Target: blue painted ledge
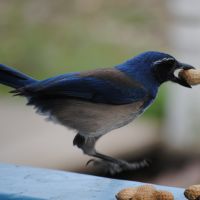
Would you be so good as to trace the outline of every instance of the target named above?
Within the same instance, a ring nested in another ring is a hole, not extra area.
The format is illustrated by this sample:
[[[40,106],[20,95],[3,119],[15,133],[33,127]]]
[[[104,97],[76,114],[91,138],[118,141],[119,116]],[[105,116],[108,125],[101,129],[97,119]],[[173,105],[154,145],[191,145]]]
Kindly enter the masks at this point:
[[[132,186],[137,186],[143,184],[143,183],[129,181],[117,180],[112,179],[74,173],[61,171],[28,167],[13,165],[4,164],[0,164],[0,200],[115,200],[115,194],[124,188]],[[161,186],[155,186],[159,189],[164,189],[170,191],[174,194],[176,200],[184,200],[185,198],[183,194],[184,189]]]

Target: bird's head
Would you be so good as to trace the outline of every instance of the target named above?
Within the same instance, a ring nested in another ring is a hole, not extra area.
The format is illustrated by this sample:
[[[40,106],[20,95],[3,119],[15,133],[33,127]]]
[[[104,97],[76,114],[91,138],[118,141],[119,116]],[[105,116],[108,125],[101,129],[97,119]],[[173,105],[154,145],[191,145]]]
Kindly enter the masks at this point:
[[[148,51],[141,54],[140,54],[133,59],[135,63],[136,62],[140,62],[142,67],[143,64],[145,66],[145,70],[150,70],[156,81],[160,84],[161,84],[167,81],[171,81],[179,84],[183,86],[191,88],[191,87],[185,80],[180,77],[177,76],[175,72],[181,69],[187,70],[189,69],[193,69],[195,68],[187,64],[179,62],[175,58],[168,54],[159,52],[152,51]],[[127,61],[130,62],[131,62],[131,60]]]

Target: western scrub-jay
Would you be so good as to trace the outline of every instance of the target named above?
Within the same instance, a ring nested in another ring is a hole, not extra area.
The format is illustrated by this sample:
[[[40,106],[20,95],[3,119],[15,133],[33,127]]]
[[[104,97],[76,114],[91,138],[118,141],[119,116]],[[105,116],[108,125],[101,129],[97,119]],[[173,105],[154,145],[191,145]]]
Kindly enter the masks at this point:
[[[145,165],[145,162],[131,163],[104,155],[96,151],[95,146],[96,141],[103,135],[114,129],[124,126],[132,121],[146,110],[146,108],[152,104],[157,94],[159,86],[166,81],[171,81],[186,87],[192,87],[183,79],[174,74],[175,70],[180,69],[188,70],[194,67],[178,62],[175,58],[165,53],[150,51],[141,54],[128,60],[123,63],[111,68],[103,68],[94,70],[79,72],[65,74],[57,76],[40,81],[32,78],[12,68],[1,64],[0,67],[0,83],[14,88],[13,94],[26,97],[28,101],[27,105],[33,105],[39,113],[47,115],[49,119],[62,125],[78,131],[72,143],[82,149],[84,153],[102,160],[106,169],[111,173],[134,169]],[[100,161],[91,160],[96,164]]]

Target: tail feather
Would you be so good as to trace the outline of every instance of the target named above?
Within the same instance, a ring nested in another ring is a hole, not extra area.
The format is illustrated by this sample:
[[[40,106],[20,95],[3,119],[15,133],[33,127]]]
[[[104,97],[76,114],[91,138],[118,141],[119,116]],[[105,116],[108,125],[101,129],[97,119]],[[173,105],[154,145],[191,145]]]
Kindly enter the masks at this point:
[[[0,64],[0,83],[16,89],[23,87],[26,85],[36,82],[36,80],[16,70],[10,67],[6,66],[2,64]]]

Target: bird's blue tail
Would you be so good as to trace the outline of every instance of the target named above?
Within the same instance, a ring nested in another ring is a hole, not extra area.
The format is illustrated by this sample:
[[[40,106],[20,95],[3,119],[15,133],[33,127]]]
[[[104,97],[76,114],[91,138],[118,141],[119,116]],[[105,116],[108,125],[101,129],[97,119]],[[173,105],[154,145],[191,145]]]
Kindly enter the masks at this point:
[[[0,83],[11,87],[17,89],[25,86],[26,85],[36,82],[36,80],[10,67],[6,66],[2,64],[0,64]]]

